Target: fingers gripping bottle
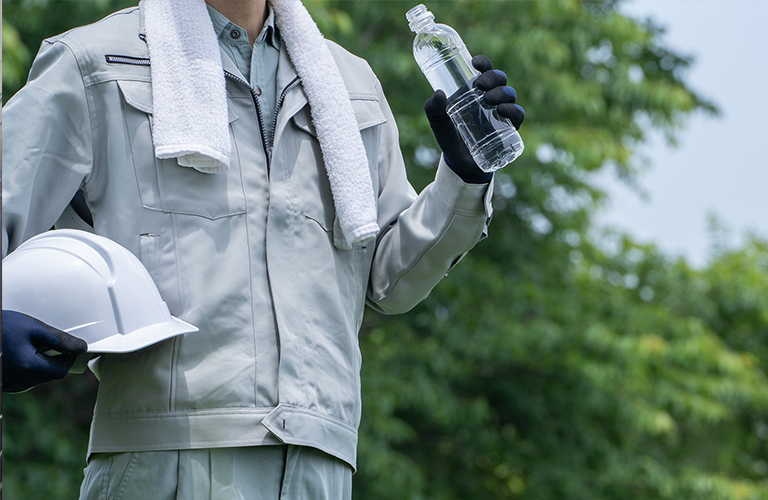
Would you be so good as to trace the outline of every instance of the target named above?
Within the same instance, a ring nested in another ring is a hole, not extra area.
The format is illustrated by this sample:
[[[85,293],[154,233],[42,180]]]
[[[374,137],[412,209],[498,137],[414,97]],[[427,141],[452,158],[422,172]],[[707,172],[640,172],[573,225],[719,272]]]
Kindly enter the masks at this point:
[[[514,161],[524,150],[523,141],[509,119],[499,116],[496,107],[482,103],[483,92],[473,87],[472,83],[480,73],[471,64],[471,56],[457,32],[448,26],[434,23],[434,15],[422,3],[406,13],[410,28],[416,35],[413,45],[414,58],[434,90],[443,90],[448,99],[447,112],[467,146],[477,165],[485,172],[492,172]]]

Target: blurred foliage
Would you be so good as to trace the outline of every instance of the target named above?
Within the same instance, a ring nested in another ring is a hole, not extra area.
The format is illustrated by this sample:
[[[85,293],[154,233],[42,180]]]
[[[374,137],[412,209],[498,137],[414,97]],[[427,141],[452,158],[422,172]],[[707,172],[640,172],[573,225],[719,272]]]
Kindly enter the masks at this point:
[[[76,499],[83,477],[89,427],[96,398],[97,380],[89,371],[84,375],[70,375],[63,381],[39,386],[28,392],[19,394],[3,394],[3,497],[10,499]]]
[[[3,104],[25,83],[33,57],[44,39],[66,31],[74,27],[91,23],[117,10],[138,4],[136,0],[3,0],[2,47],[3,72],[2,76]]]
[[[589,172],[610,167],[631,183],[639,171],[637,157],[649,126],[666,133],[671,141],[690,112],[715,112],[714,106],[685,85],[685,72],[693,60],[662,45],[659,25],[622,16],[615,1],[430,1],[427,5],[439,21],[457,28],[472,53],[484,53],[507,73],[526,111],[524,156],[497,174],[491,235],[463,260],[425,301],[408,314],[389,318],[368,311],[362,332],[364,409],[354,496],[361,499],[707,499],[768,499],[768,243],[754,236],[738,250],[718,246],[706,268],[693,270],[683,259],[675,261],[620,234],[597,230],[590,223],[604,196],[589,183]],[[410,178],[418,190],[433,179],[437,149],[421,107],[431,92],[410,51],[412,36],[403,15],[416,1],[373,1],[304,0],[324,34],[367,60],[380,78],[396,117]],[[82,477],[87,429],[84,404],[93,399],[93,382],[71,375],[67,380],[4,398],[5,490],[13,498],[73,498]],[[15,42],[4,46],[3,64],[28,64],[30,51],[42,38],[95,19],[126,2],[21,0],[4,2],[4,25]],[[3,74],[4,96],[14,92],[26,67]]]

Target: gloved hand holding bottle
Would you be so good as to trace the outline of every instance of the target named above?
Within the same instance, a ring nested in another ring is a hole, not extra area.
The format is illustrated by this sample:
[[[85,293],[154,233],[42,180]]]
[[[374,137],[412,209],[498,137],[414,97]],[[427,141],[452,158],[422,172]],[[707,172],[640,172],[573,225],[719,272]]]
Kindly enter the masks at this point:
[[[417,5],[406,14],[411,29],[416,35],[413,45],[414,57],[436,93],[425,103],[425,111],[449,166],[467,182],[487,182],[492,177],[491,173],[513,161],[521,154],[524,148],[523,142],[517,130],[524,119],[524,110],[516,104],[516,91],[506,85],[506,74],[496,70],[485,55],[472,58],[460,37],[450,26],[434,23],[434,15],[423,5]]]
[[[21,392],[40,384],[64,378],[71,368],[77,356],[86,353],[88,347],[86,342],[22,313],[3,309],[2,314],[2,392]],[[50,351],[55,351],[62,354],[54,355],[43,354]]]
[[[467,183],[482,183],[489,182],[494,173],[485,171],[478,166],[475,159],[469,150],[465,142],[460,136],[455,124],[447,112],[448,99],[443,90],[437,90],[425,103],[425,111],[436,139],[445,157],[447,165]],[[491,61],[485,56],[479,55],[472,58],[472,65],[482,74],[473,81],[474,88],[484,92],[482,98],[484,103],[489,106],[495,106],[499,115],[510,120],[515,129],[519,129],[524,119],[525,113],[523,108],[516,103],[516,93],[515,89],[506,85],[507,79],[506,75],[500,70],[494,70]]]

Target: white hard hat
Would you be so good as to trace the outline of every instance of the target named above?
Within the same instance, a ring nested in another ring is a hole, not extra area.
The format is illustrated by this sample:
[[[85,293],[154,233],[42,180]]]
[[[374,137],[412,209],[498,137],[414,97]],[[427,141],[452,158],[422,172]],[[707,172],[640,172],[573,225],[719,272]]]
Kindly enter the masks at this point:
[[[123,353],[132,352],[177,335],[198,331],[196,327],[172,316],[149,274],[140,261],[129,251],[110,239],[78,230],[64,229],[49,231],[29,239],[2,261],[2,308],[23,313],[86,341],[90,353]]]

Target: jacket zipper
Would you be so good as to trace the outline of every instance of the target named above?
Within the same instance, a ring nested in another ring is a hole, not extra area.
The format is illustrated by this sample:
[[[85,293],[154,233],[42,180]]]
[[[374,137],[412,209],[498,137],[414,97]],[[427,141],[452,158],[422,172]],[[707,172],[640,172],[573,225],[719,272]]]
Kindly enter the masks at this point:
[[[271,156],[274,144],[274,131],[277,125],[278,113],[282,105],[287,94],[301,82],[301,78],[297,75],[283,90],[276,104],[275,111],[273,115],[272,125],[273,135],[270,141],[267,141],[266,136],[263,114],[259,97],[254,88],[245,80],[230,72],[225,70],[225,76],[238,82],[244,85],[249,89],[255,104],[259,125],[262,144],[266,157],[267,168],[269,169],[271,161]],[[150,66],[150,59],[138,57],[117,55],[105,55],[106,62],[113,64],[124,64],[142,66]]]
[[[128,56],[118,55],[105,55],[106,62],[112,64],[124,64],[142,66],[150,66],[150,59],[148,58]]]
[[[272,139],[270,145],[270,152],[275,144],[274,143],[275,133],[278,117],[278,113],[280,109],[285,98],[289,92],[301,82],[301,78],[297,75],[283,90],[276,104],[275,111],[273,115],[272,128],[273,132]]]
[[[267,169],[270,170],[271,156],[271,148],[267,143],[264,123],[261,105],[258,95],[253,87],[249,82],[226,70],[224,70],[225,76],[238,82],[246,86],[250,90],[256,109],[262,143],[266,158]]]
[[[225,70],[225,75],[230,78],[248,87],[255,103],[256,107],[262,141],[263,146],[267,160],[267,168],[269,169],[271,163],[271,159],[274,143],[275,133],[279,111],[287,94],[301,82],[301,78],[297,76],[283,89],[277,101],[272,120],[272,129],[273,133],[270,141],[267,143],[264,121],[260,101],[257,94],[252,86],[245,80],[230,72]]]

